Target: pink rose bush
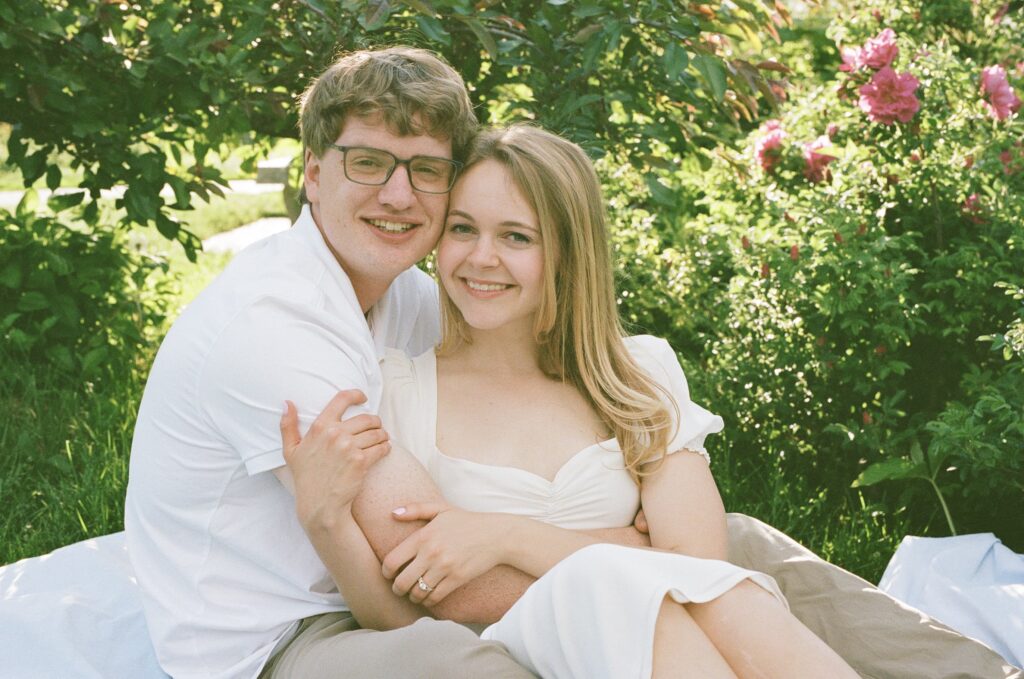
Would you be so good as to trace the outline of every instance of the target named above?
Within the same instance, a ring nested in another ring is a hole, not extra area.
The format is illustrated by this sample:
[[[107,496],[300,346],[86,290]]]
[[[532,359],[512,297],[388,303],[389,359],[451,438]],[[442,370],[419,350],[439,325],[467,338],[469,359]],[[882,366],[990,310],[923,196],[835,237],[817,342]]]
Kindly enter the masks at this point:
[[[890,28],[886,28],[873,38],[866,41],[863,46],[843,48],[841,52],[843,61],[840,69],[850,75],[840,87],[841,96],[851,96],[856,89],[859,108],[866,113],[871,121],[887,125],[897,122],[909,122],[920,109],[920,104],[915,93],[920,83],[911,73],[896,73],[892,66],[899,53],[896,33]],[[870,80],[865,81],[870,72]]]
[[[897,74],[891,67],[886,66],[875,73],[869,82],[859,88],[860,97],[858,104],[873,122],[889,125],[897,121],[905,123],[910,121],[921,107],[915,93],[921,83],[910,73]]]
[[[833,146],[830,137],[826,134],[810,142],[804,144],[804,159],[806,163],[804,170],[805,177],[812,182],[817,183],[831,177],[827,166],[835,160],[834,156],[817,152],[821,149]]]
[[[878,70],[891,65],[898,55],[899,51],[896,41],[896,34],[892,29],[886,28],[877,36],[867,41],[861,49],[860,54],[860,60],[863,65],[873,69]]]
[[[982,93],[989,98],[985,103],[989,110],[991,116],[999,120],[1003,120],[1019,110],[1022,103],[1020,99],[1014,92],[1008,81],[1007,73],[1002,66],[996,65],[982,69],[981,84]]]
[[[754,154],[760,166],[766,174],[771,173],[781,160],[783,142],[787,136],[778,120],[767,120],[758,131],[762,134],[756,140],[754,146]]]
[[[841,52],[843,63],[839,70],[853,72],[865,67],[877,70],[890,66],[898,55],[899,51],[896,41],[896,34],[892,29],[886,28],[874,38],[870,39],[860,48],[843,48]]]

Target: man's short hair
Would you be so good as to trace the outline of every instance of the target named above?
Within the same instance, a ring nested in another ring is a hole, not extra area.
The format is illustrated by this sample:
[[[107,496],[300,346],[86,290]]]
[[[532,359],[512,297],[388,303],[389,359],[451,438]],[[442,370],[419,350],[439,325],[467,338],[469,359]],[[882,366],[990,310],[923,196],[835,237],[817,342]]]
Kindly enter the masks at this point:
[[[400,135],[426,134],[451,141],[454,158],[462,160],[478,125],[463,79],[455,70],[431,51],[399,46],[348,53],[338,58],[301,96],[300,127],[303,145],[319,158],[337,138],[349,115],[364,116],[380,115],[384,123]]]

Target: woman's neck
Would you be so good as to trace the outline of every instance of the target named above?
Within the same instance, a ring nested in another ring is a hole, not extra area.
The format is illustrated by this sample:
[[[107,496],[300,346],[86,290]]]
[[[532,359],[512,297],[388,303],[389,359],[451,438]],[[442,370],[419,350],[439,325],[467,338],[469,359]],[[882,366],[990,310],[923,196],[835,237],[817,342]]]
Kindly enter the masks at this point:
[[[509,374],[520,376],[535,372],[540,373],[539,348],[533,336],[531,328],[501,328],[493,330],[484,330],[470,329],[470,341],[458,347],[450,356],[455,359],[462,365],[472,370],[484,370],[494,375]]]

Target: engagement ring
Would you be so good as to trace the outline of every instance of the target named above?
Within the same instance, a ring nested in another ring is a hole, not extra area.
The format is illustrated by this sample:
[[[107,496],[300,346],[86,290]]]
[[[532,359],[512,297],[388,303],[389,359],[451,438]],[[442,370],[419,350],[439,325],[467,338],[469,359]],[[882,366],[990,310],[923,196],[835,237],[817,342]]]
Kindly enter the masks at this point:
[[[424,581],[422,577],[419,577],[417,586],[421,591],[430,593],[434,588],[430,586]]]

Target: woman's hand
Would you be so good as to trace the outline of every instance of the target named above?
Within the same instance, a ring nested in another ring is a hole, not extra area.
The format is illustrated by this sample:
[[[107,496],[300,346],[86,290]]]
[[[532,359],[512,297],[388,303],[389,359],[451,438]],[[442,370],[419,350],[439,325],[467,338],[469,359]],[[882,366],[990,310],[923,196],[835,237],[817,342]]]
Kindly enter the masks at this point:
[[[429,520],[428,524],[407,538],[386,556],[381,566],[384,578],[393,579],[392,591],[399,596],[407,596],[413,603],[434,606],[458,588],[502,563],[502,553],[497,541],[505,532],[501,523],[511,519],[506,515],[469,512],[452,507],[444,503],[414,503],[394,510],[393,516],[400,521]],[[421,580],[429,589],[424,590],[420,585]]]
[[[299,433],[297,412],[294,405],[288,400],[280,425],[284,459],[293,476],[297,515],[305,529],[330,527],[351,510],[351,504],[361,489],[366,473],[390,448],[387,433],[382,429],[379,417],[364,414],[342,421],[341,417],[347,408],[365,401],[365,397],[360,391],[340,391],[312,423],[304,438]]]

